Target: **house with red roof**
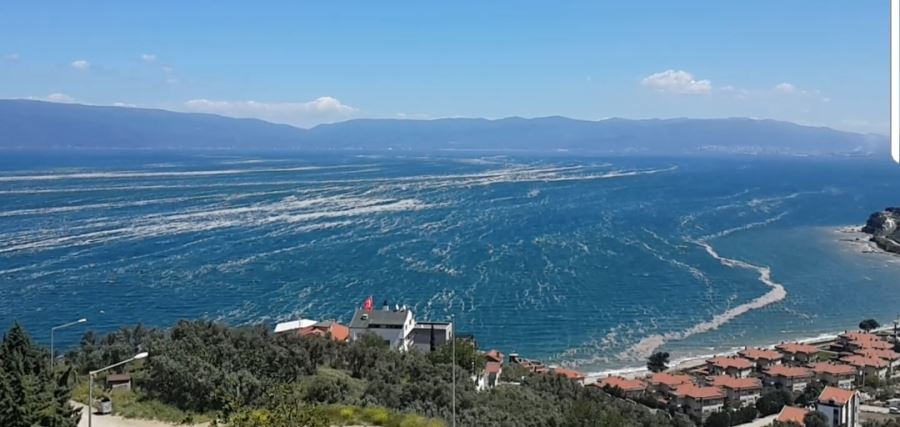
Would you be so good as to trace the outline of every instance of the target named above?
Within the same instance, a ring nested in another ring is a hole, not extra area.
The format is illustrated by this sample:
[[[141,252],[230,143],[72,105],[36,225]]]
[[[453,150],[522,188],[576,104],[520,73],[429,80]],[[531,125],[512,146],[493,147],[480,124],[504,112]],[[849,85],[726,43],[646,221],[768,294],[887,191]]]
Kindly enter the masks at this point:
[[[782,343],[776,346],[776,350],[782,354],[784,363],[797,364],[805,364],[815,362],[818,356],[819,348],[809,344],[795,342],[793,343]]]
[[[854,387],[857,374],[857,369],[851,365],[839,363],[825,362],[819,362],[810,366],[816,379],[822,381],[831,386],[846,389],[851,389]]]
[[[816,411],[825,416],[828,420],[828,425],[838,427],[856,427],[859,423],[859,396],[857,391],[827,386],[823,390],[819,396],[816,403]]]
[[[682,374],[674,374],[663,372],[651,374],[647,381],[651,389],[654,391],[666,394],[671,394],[678,387],[687,384],[693,384],[693,381],[690,376]]]
[[[869,377],[873,376],[879,379],[886,379],[888,371],[889,363],[886,361],[879,358],[859,355],[851,355],[840,359],[845,363],[857,368],[859,374],[863,379]]]
[[[594,386],[604,390],[611,389],[620,389],[625,397],[633,399],[641,396],[647,389],[648,384],[639,379],[629,379],[619,376],[613,376],[611,375],[592,384]]]
[[[757,378],[737,378],[726,375],[713,376],[707,380],[707,385],[719,388],[724,391],[729,401],[740,406],[753,406],[759,398],[762,392],[762,382]]]
[[[804,419],[808,412],[806,409],[802,408],[788,406],[784,406],[776,419],[777,422],[780,423],[805,427],[805,419]]]
[[[707,368],[707,372],[711,375],[727,375],[738,378],[744,378],[748,376],[752,373],[754,366],[753,362],[744,358],[735,356],[724,357],[724,356],[708,359],[706,364]]]
[[[720,388],[709,386],[697,386],[693,384],[682,384],[675,389],[672,393],[675,399],[676,404],[686,413],[703,421],[711,414],[722,410],[724,406],[726,395]]]
[[[485,359],[488,361],[500,363],[502,364],[504,361],[504,357],[503,353],[499,352],[498,350],[492,349],[484,354]]]
[[[586,376],[582,373],[574,370],[562,368],[553,368],[552,370],[553,374],[567,378],[574,381],[583,386],[586,378]]]
[[[752,348],[746,348],[737,353],[742,357],[754,363],[755,367],[758,371],[762,371],[770,366],[781,363],[783,357],[782,354],[777,351],[772,349]]]
[[[800,392],[804,390],[809,382],[813,380],[814,374],[810,369],[798,366],[776,365],[769,368],[765,372],[765,378],[767,385],[778,389],[782,389],[790,391]]]
[[[327,321],[318,322],[312,325],[301,328],[297,334],[301,337],[318,336],[328,338],[334,341],[341,342],[347,341],[350,336],[350,328],[333,320],[325,320]]]
[[[476,389],[479,391],[487,390],[496,387],[499,382],[500,376],[502,372],[503,363],[492,361],[487,361],[476,385]]]
[[[861,356],[878,358],[888,362],[888,365],[891,370],[895,370],[900,364],[900,354],[890,349],[863,348],[856,351],[856,354]]]

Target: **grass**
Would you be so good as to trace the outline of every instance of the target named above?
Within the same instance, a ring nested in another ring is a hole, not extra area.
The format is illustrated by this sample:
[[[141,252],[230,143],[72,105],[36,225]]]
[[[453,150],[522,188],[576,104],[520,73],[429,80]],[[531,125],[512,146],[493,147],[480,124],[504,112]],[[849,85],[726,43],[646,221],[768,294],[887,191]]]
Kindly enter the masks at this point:
[[[391,427],[445,427],[446,425],[443,421],[435,419],[431,419],[412,414],[405,414],[395,413],[384,408],[376,407],[361,408],[350,406],[333,405],[326,407],[326,413],[333,424],[338,426],[355,425],[367,425]]]
[[[817,356],[818,360],[827,362],[830,361],[835,361],[839,358],[839,354],[834,352],[828,351],[823,351],[825,350],[817,352]]]
[[[184,411],[156,400],[148,398],[136,391],[122,390],[114,390],[108,393],[95,384],[94,399],[105,395],[111,398],[113,405],[113,414],[126,418],[143,419],[149,419],[178,424],[194,424],[210,422],[214,419],[214,414],[201,414]],[[84,381],[76,386],[73,391],[72,399],[85,404],[88,400],[88,382]]]

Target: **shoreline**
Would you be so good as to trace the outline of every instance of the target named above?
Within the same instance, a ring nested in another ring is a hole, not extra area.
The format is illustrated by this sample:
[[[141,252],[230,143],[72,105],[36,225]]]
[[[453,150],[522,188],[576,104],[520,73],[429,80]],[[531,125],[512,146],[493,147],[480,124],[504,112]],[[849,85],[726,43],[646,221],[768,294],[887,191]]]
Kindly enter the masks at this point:
[[[744,348],[755,348],[774,349],[776,345],[787,342],[795,342],[807,344],[818,345],[836,341],[841,334],[859,329],[849,329],[841,331],[826,333],[813,337],[809,337],[791,340],[784,340],[772,344],[748,346],[721,352],[683,357],[673,360],[666,372],[674,372],[692,369],[705,365],[707,359],[718,356],[728,356],[735,355]],[[631,379],[643,377],[650,373],[646,366],[633,366],[631,367],[616,368],[586,373],[585,383],[589,384],[611,375],[617,375]],[[872,330],[872,332],[889,332],[893,330],[893,325],[884,325]]]
[[[859,254],[866,255],[882,255],[900,261],[900,255],[884,250],[870,240],[871,236],[861,231],[862,225],[843,225],[826,228],[837,237],[837,242]],[[672,360],[668,372],[692,369],[704,365],[706,360],[715,356],[734,355],[745,347],[741,347],[713,353],[685,356]],[[637,366],[633,365],[606,369],[586,373],[586,383],[595,382],[610,375],[617,375],[629,378],[643,377],[650,372],[645,366]],[[836,340],[845,331],[827,332],[817,335],[759,345],[751,345],[745,346],[752,348],[765,348],[770,349],[783,342],[797,342],[816,345]],[[872,332],[892,331],[893,325],[879,327]]]

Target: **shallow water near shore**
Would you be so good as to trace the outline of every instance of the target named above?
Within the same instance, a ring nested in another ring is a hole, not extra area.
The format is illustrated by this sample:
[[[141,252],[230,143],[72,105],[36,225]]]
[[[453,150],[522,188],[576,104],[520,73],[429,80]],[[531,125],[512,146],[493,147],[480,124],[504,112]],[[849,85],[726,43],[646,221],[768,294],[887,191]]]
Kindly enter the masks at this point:
[[[818,160],[573,158],[558,156],[217,155],[117,154],[40,157],[17,154],[0,159],[0,324],[19,320],[41,341],[51,326],[84,315],[98,331],[139,323],[164,327],[181,318],[211,318],[237,325],[302,317],[347,319],[366,296],[413,307],[420,319],[445,319],[454,313],[460,330],[475,333],[481,345],[592,371],[640,365],[647,353],[660,347],[681,358],[849,329],[868,316],[887,323],[900,312],[900,262],[884,254],[862,253],[861,245],[843,241],[835,227],[863,223],[870,213],[900,202],[900,167],[874,160]],[[67,329],[56,336],[62,346],[76,344],[81,332]]]

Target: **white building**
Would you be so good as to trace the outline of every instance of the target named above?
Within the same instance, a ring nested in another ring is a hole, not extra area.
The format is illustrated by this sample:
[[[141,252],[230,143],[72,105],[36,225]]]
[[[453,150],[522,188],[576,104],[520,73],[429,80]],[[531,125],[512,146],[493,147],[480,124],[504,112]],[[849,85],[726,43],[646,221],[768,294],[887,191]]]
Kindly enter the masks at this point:
[[[730,401],[741,406],[753,406],[760,397],[762,392],[762,382],[757,378],[737,378],[727,375],[713,376],[708,382],[708,385],[722,389]]]
[[[377,336],[388,342],[391,348],[406,351],[413,347],[412,335],[416,325],[412,312],[404,307],[392,309],[386,306],[381,310],[373,310],[357,309],[350,324],[351,339],[355,341],[368,334]]]
[[[859,397],[856,391],[827,386],[823,390],[818,399],[816,405],[816,411],[825,416],[828,420],[828,425],[838,427],[856,427],[859,422]]]
[[[684,384],[675,389],[673,393],[676,399],[677,404],[687,413],[701,420],[705,420],[712,413],[721,411],[724,406],[726,395],[719,387],[701,387],[691,384]]]
[[[796,366],[775,365],[768,368],[765,372],[766,384],[777,389],[782,389],[795,392],[801,392],[806,388],[807,384],[813,380],[814,373],[808,368]]]

